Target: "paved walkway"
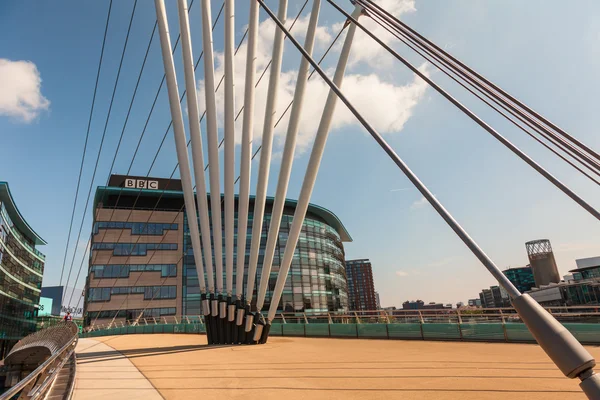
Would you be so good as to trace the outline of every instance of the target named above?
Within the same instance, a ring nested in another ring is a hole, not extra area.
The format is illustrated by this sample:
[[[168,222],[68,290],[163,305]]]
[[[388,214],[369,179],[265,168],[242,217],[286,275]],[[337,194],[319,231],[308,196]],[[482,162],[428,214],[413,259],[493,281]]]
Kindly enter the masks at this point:
[[[92,339],[80,339],[76,348],[77,358],[77,365],[76,384],[74,394],[74,400],[100,399],[127,399],[162,400],[163,398],[150,382],[132,363],[129,359],[109,345],[110,337],[103,342]]]
[[[505,399],[518,400],[566,400],[585,399],[578,386],[578,381],[565,378],[537,345],[525,344],[412,341],[346,339],[271,338],[267,345],[207,347],[205,336],[189,334],[147,334],[96,338],[111,347],[88,349],[96,356],[80,360],[83,368],[78,371],[79,376],[93,380],[95,387],[111,388],[107,398],[116,399],[131,398],[136,391],[117,389],[117,384],[144,388],[150,393],[155,393],[128,360],[146,377],[166,400],[208,398],[231,399],[294,400],[344,399],[469,400]],[[600,347],[589,347],[590,351],[599,359]],[[117,360],[124,364],[107,364],[102,360]],[[125,380],[129,376],[138,378],[130,382]]]

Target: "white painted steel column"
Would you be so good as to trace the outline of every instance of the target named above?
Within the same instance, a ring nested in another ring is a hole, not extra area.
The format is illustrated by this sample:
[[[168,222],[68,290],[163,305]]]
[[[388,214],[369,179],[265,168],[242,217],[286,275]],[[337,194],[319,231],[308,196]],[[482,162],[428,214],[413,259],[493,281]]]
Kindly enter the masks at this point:
[[[168,29],[168,24],[165,6],[163,0],[155,0],[155,4],[160,38],[162,55],[167,84],[168,92],[177,156],[179,164],[180,174],[183,189],[185,206],[187,214],[193,216],[193,218],[188,218],[188,222],[195,262],[199,280],[200,287],[206,287],[202,257],[200,246],[200,239],[196,214],[196,207],[192,187],[191,174],[188,157],[185,132],[182,113],[179,101],[179,94]]]
[[[299,237],[316,179],[329,132],[338,97],[334,92],[330,89],[317,132],[296,208],[289,234],[288,239],[277,280],[269,308],[268,321],[272,321],[275,316]],[[333,81],[337,87],[341,87],[352,43],[356,30],[356,25],[351,22],[339,58]],[[358,19],[363,9],[357,5],[351,16]]]
[[[226,0],[225,5],[225,74],[225,88],[224,133],[224,179],[225,237],[226,253],[225,257],[226,261],[226,288],[227,296],[232,296],[233,278],[233,258],[234,236],[234,186],[235,152],[235,129],[234,76],[234,34],[235,30],[234,7],[234,0]]]
[[[200,230],[202,237],[202,247],[204,256],[204,264],[206,268],[208,281],[208,292],[214,293],[214,284],[211,241],[205,178],[204,171],[204,165],[203,146],[201,134],[196,87],[195,83],[196,79],[194,69],[194,63],[190,33],[187,0],[178,0],[178,9],[181,38],[181,44],[186,86],[186,98],[188,109],[188,115],[192,150],[192,154],[197,194],[196,199],[200,221]],[[203,304],[203,312],[206,316],[209,312],[207,304]],[[206,293],[207,289],[206,285],[200,287],[200,293]]]
[[[213,43],[211,15],[211,5],[210,0],[202,0],[201,15],[202,13],[202,37],[204,56],[205,95],[206,109],[207,138],[208,144],[210,187],[210,196],[215,264],[216,293],[222,294],[223,289],[223,273],[221,203],[218,146],[217,115],[215,91],[214,64]]]
[[[305,91],[307,84],[309,68],[310,64],[306,58],[302,57],[299,69],[291,112],[286,137],[278,180],[274,203],[272,208],[270,225],[268,234],[263,266],[257,298],[257,309],[261,310],[264,304],[271,269],[286,197],[294,156],[297,136]],[[314,0],[306,36],[304,47],[308,54],[312,55],[321,2],[320,0]]]
[[[259,6],[257,1],[251,1],[250,8],[247,47],[246,69],[245,76],[244,101],[240,170],[239,196],[238,201],[237,257],[236,274],[236,298],[240,300],[243,293],[243,280],[244,276],[249,202],[249,194],[251,167],[251,152],[252,148],[255,90],[256,64],[256,55],[259,17]]]
[[[271,66],[266,107],[263,128],[262,146],[256,194],[254,204],[250,259],[249,263],[247,288],[246,295],[246,303],[251,302],[255,280],[262,230],[267,187],[271,158],[273,136],[279,80],[283,55],[284,33],[275,26],[275,31]],[[287,0],[280,0],[277,18],[284,23],[287,12]]]

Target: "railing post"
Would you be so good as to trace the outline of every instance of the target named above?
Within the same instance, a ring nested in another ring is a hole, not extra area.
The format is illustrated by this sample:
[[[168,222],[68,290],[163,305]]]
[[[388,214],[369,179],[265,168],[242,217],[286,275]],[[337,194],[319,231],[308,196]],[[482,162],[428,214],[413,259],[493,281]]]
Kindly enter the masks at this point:
[[[460,311],[461,310],[457,309],[457,318],[458,324],[459,336],[461,341],[464,340],[462,329],[462,320],[461,316]]]
[[[501,322],[504,336],[505,342],[508,342],[508,338],[506,326],[506,323],[504,315],[502,311],[502,309],[500,309]]]
[[[424,334],[424,330],[423,328],[424,320],[421,311],[418,311],[419,320],[420,324],[420,328],[422,340],[425,340]]]

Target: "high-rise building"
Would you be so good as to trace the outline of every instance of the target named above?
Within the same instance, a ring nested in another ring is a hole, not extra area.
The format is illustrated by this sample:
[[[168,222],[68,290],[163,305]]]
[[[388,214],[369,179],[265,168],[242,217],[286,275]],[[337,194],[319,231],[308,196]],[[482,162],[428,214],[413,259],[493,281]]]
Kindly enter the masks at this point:
[[[346,273],[348,284],[348,292],[349,306],[351,311],[377,310],[377,306],[373,278],[371,262],[367,259],[357,259],[355,260],[348,260],[345,262],[346,266]]]
[[[381,309],[381,305],[379,292],[376,291],[375,293],[376,301],[376,309],[379,310]]]
[[[495,308],[510,307],[510,302],[508,294],[504,289],[496,285],[497,286],[491,286],[490,288],[482,290],[479,295],[479,299],[483,308]]]
[[[180,316],[197,316],[202,314],[198,279],[180,181],[154,178],[141,178],[112,175],[108,187],[98,187],[95,194],[93,235],[84,311],[86,322],[106,323],[116,317],[115,321],[145,317]],[[310,204],[306,215],[279,306],[279,311],[304,312],[348,311],[348,300],[343,243],[352,240],[342,223],[332,212],[322,207]],[[264,309],[268,309],[295,210],[296,200],[286,200],[268,287]],[[267,197],[259,255],[257,277],[261,276],[263,258],[274,199]],[[250,255],[250,243],[253,220],[250,212],[247,231],[246,264],[245,276]],[[253,301],[255,301],[260,279],[256,278]],[[249,209],[253,210],[254,198],[251,196]],[[237,261],[237,252],[234,256],[234,266]],[[236,211],[238,202],[236,197],[235,204]]]
[[[510,268],[502,272],[515,286],[521,293],[525,293],[535,286],[534,274],[532,268],[528,265],[529,266]]]
[[[45,257],[36,247],[47,244],[29,225],[17,208],[8,186],[7,182],[0,182],[0,360],[17,341],[36,330],[36,320],[45,261]]]

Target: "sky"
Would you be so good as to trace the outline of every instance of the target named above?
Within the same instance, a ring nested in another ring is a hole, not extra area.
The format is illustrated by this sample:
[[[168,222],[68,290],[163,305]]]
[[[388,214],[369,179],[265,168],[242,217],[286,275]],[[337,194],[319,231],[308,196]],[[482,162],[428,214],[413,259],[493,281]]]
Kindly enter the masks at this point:
[[[550,238],[561,275],[575,268],[575,259],[600,255],[600,224],[587,213],[362,33],[357,33],[342,90],[501,269],[527,265],[525,241]],[[47,255],[43,285],[59,284],[109,2],[44,2],[11,0],[0,2],[0,179],[8,182],[22,215],[49,244],[40,249]],[[403,21],[594,149],[600,149],[597,94],[600,90],[600,3],[590,0],[567,4],[561,0],[415,1],[380,0],[382,5]],[[354,240],[344,245],[347,259],[370,258],[382,306],[400,306],[404,300],[418,300],[453,303],[477,297],[480,290],[496,282],[340,102],[335,116],[311,201],[329,209],[341,219]],[[113,173],[169,177],[177,161],[171,131],[150,172],[150,165],[170,120],[166,90],[161,91],[134,162],[132,158],[163,73],[158,37],[154,39],[126,127],[126,115],[156,17],[152,1],[138,1],[109,119],[107,115],[134,0],[114,1],[101,71],[63,283],[72,264],[72,281],[82,262],[91,227],[91,211],[84,212],[88,191],[106,183],[116,153]],[[407,48],[386,36],[382,38],[596,208],[600,207],[597,187],[451,82]],[[328,88],[316,74],[309,82],[288,197],[297,199]],[[293,96],[300,53],[286,40],[277,105],[280,113]],[[314,55],[319,59],[345,20],[326,0],[322,5]],[[273,25],[262,11],[256,66],[261,72],[270,59]],[[276,129],[268,195],[274,194],[287,124],[287,115]],[[255,145],[260,142],[269,73],[258,86],[255,119]],[[190,9],[194,56],[202,51],[199,0]],[[244,43],[236,57],[236,105],[243,103],[243,81],[246,47]],[[214,32],[216,78],[222,76],[223,21],[218,22]],[[236,1],[236,44],[247,24],[248,2]],[[178,33],[176,1],[166,0],[172,43]],[[292,31],[303,43],[312,1],[308,4]],[[331,77],[342,42],[338,43],[322,64]],[[174,53],[180,91],[184,86],[180,51]],[[300,9],[302,1],[289,1],[288,26]],[[197,71],[200,107],[203,111],[203,65]],[[104,131],[105,135],[94,181],[92,175]],[[254,194],[258,156],[253,165],[251,187]],[[375,33],[383,35],[366,16],[361,18]],[[223,2],[212,0],[213,19]],[[216,95],[222,119],[222,91]],[[349,2],[338,1],[348,11],[353,10]],[[117,145],[122,131],[124,135],[118,154]],[[235,133],[240,139],[241,117]],[[275,11],[277,1],[266,2]],[[76,285],[83,287],[83,276]]]

